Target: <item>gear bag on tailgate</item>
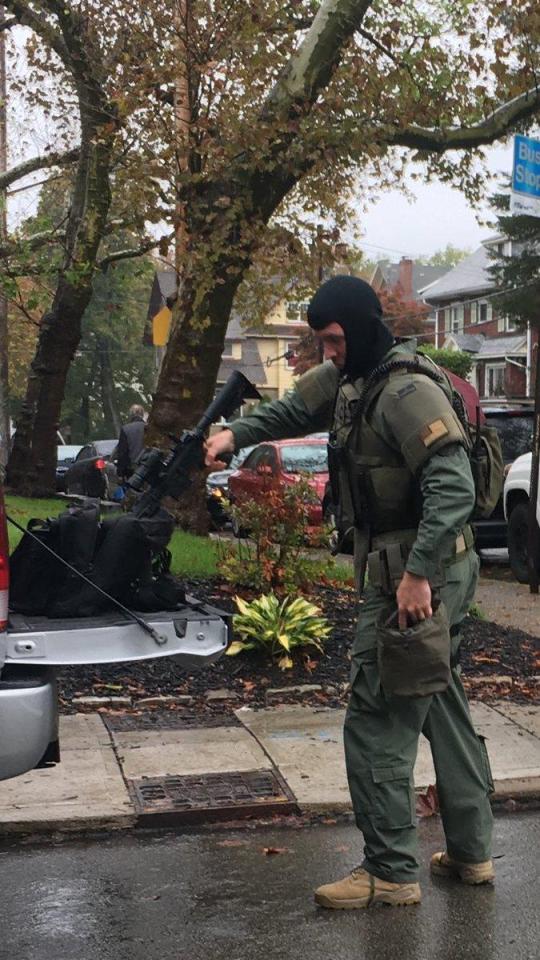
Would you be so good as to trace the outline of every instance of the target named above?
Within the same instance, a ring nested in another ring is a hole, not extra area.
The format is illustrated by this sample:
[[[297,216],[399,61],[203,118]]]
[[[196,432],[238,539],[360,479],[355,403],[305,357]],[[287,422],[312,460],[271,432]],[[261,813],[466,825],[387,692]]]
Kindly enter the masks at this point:
[[[29,614],[71,618],[95,615],[115,607],[110,600],[91,585],[94,584],[120,603],[137,607],[140,611],[173,609],[185,600],[184,590],[168,573],[170,554],[165,549],[173,530],[174,520],[166,511],[161,509],[150,519],[139,519],[128,513],[99,522],[99,504],[91,501],[80,507],[72,507],[55,519],[29,521],[27,532],[10,558],[10,606],[14,611]],[[71,570],[40,545],[35,537],[75,568]],[[92,583],[87,582],[77,575],[76,571],[83,573]]]

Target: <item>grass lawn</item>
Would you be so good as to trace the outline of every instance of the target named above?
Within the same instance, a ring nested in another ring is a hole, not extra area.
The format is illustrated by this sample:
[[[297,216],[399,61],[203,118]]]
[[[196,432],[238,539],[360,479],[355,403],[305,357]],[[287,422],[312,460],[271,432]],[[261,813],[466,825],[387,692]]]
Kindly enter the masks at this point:
[[[175,575],[192,579],[202,579],[218,576],[218,549],[215,541],[208,538],[197,536],[178,529],[174,532],[169,545],[172,555],[171,571]],[[67,507],[69,501],[62,499],[31,499],[6,494],[5,500],[7,513],[25,528],[30,518],[43,519],[57,515]],[[351,581],[352,572],[349,566],[336,565],[332,571],[332,577],[339,582]],[[8,523],[10,550],[14,549],[22,535],[19,530]],[[316,580],[324,566],[321,562],[313,561],[313,580]]]

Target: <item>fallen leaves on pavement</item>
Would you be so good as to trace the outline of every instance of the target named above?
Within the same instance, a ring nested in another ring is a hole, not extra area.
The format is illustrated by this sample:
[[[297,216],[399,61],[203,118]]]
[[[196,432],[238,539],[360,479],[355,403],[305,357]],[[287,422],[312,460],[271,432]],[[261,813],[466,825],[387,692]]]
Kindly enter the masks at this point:
[[[419,817],[428,817],[439,813],[439,803],[436,785],[429,785],[425,793],[418,794],[416,800],[416,812]]]

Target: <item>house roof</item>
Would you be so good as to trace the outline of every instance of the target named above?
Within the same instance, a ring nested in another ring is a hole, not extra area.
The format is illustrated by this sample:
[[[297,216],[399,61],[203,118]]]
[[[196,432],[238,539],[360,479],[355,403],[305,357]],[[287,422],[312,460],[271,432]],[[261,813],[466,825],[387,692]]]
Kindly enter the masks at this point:
[[[465,258],[439,279],[423,288],[420,292],[427,302],[432,303],[457,297],[464,294],[472,294],[486,292],[494,287],[494,282],[487,270],[491,262],[486,247],[482,246],[469,256]]]
[[[526,355],[526,336],[522,334],[511,336],[486,337],[482,334],[472,335],[467,334],[449,333],[444,342],[453,341],[459,349],[474,354],[475,361],[482,359],[512,355]]]
[[[485,339],[480,349],[476,355],[475,359],[486,359],[490,357],[496,357],[512,355],[526,355],[527,349],[526,336],[522,334],[504,337],[491,337]]]
[[[166,303],[168,297],[175,297],[177,292],[177,280],[176,271],[172,270],[155,271],[151,292],[147,315],[147,322],[151,322],[153,318]]]
[[[485,335],[481,334],[476,335],[468,334],[453,333],[448,335],[448,339],[452,339],[460,350],[476,354],[480,350],[485,339]]]
[[[243,373],[251,382],[259,385],[263,385],[267,383],[266,368],[262,360],[256,340],[247,339],[243,341],[242,352],[242,360],[231,357],[223,357],[219,368],[217,380],[220,382],[225,381],[230,373],[236,369]]]
[[[445,267],[421,264],[413,260],[412,269],[412,299],[417,300],[423,299],[420,295],[422,289],[439,279],[447,272]],[[389,288],[393,288],[400,280],[400,264],[382,261],[377,264],[383,279]]]

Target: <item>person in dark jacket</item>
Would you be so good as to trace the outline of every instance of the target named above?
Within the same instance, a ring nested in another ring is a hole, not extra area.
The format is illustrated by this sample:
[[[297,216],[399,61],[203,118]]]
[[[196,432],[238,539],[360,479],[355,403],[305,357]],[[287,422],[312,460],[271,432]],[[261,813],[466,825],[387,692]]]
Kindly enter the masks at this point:
[[[137,460],[144,447],[145,409],[140,404],[135,404],[130,407],[128,421],[120,430],[117,449],[117,469],[120,480],[125,481],[132,475]]]

